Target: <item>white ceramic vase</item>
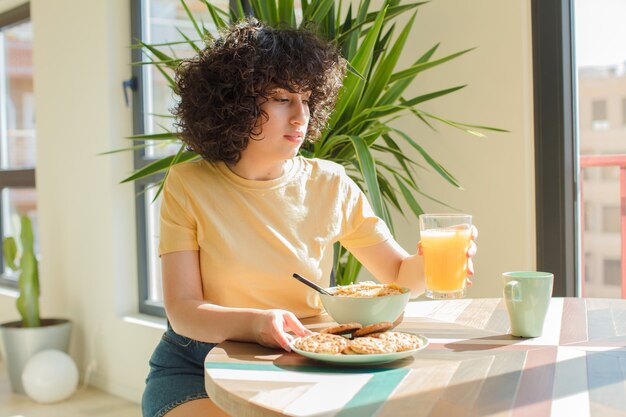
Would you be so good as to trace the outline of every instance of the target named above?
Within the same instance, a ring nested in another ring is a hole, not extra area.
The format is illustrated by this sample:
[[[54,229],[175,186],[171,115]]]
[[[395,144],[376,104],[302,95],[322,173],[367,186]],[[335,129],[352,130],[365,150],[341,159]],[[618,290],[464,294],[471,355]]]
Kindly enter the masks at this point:
[[[12,322],[0,324],[0,331],[4,347],[5,358],[5,363],[7,367],[10,381],[13,392],[21,394],[26,394],[22,382],[22,373],[25,366],[29,359],[35,354],[43,350],[50,349],[56,349],[68,353],[71,330],[71,321],[64,319],[41,319],[41,327],[32,327],[26,328],[21,326],[21,321]]]

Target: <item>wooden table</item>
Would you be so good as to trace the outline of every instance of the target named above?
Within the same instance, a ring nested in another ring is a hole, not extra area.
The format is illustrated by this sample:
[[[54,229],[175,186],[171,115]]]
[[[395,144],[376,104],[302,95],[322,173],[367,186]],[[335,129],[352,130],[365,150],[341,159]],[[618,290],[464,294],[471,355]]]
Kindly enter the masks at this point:
[[[246,343],[226,342],[213,349],[206,358],[206,389],[212,399],[232,416],[326,416],[349,417],[489,416],[536,417],[546,416],[603,417],[626,416],[626,300],[555,298],[551,301],[543,337],[531,339],[516,338],[508,335],[508,318],[502,299],[473,299],[413,302],[408,305],[403,323],[397,329],[427,336],[431,345],[411,357],[387,364],[363,367],[338,367],[307,359],[293,353],[281,352]],[[324,318],[309,323],[312,330],[327,326]]]

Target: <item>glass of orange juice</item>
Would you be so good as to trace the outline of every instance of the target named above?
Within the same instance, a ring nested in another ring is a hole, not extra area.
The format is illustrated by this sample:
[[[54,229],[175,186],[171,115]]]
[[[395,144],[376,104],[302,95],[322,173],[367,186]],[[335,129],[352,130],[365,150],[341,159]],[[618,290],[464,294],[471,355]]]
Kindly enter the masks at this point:
[[[424,259],[424,269],[426,284],[426,296],[433,299],[448,299],[463,298],[466,293],[467,265],[467,252],[470,246],[472,217],[467,214],[421,214],[419,218],[422,251]]]

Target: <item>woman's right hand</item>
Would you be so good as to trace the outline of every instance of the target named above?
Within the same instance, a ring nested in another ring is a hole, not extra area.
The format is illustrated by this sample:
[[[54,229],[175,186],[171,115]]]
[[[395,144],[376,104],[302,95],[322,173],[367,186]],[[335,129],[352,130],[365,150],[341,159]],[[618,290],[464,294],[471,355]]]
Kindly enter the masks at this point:
[[[294,338],[287,331],[291,330],[298,336],[304,336],[313,333],[304,327],[294,314],[286,310],[274,309],[260,311],[253,322],[253,332],[256,342],[264,346],[275,348],[279,347],[290,352],[290,345]]]

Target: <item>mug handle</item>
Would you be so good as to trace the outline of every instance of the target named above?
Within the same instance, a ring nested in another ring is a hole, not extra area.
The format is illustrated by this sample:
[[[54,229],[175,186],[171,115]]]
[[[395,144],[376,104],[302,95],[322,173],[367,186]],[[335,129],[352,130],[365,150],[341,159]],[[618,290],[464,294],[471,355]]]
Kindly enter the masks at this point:
[[[504,289],[505,299],[515,302],[520,302],[522,299],[521,292],[521,288],[519,282],[515,280],[513,280],[506,283]]]

